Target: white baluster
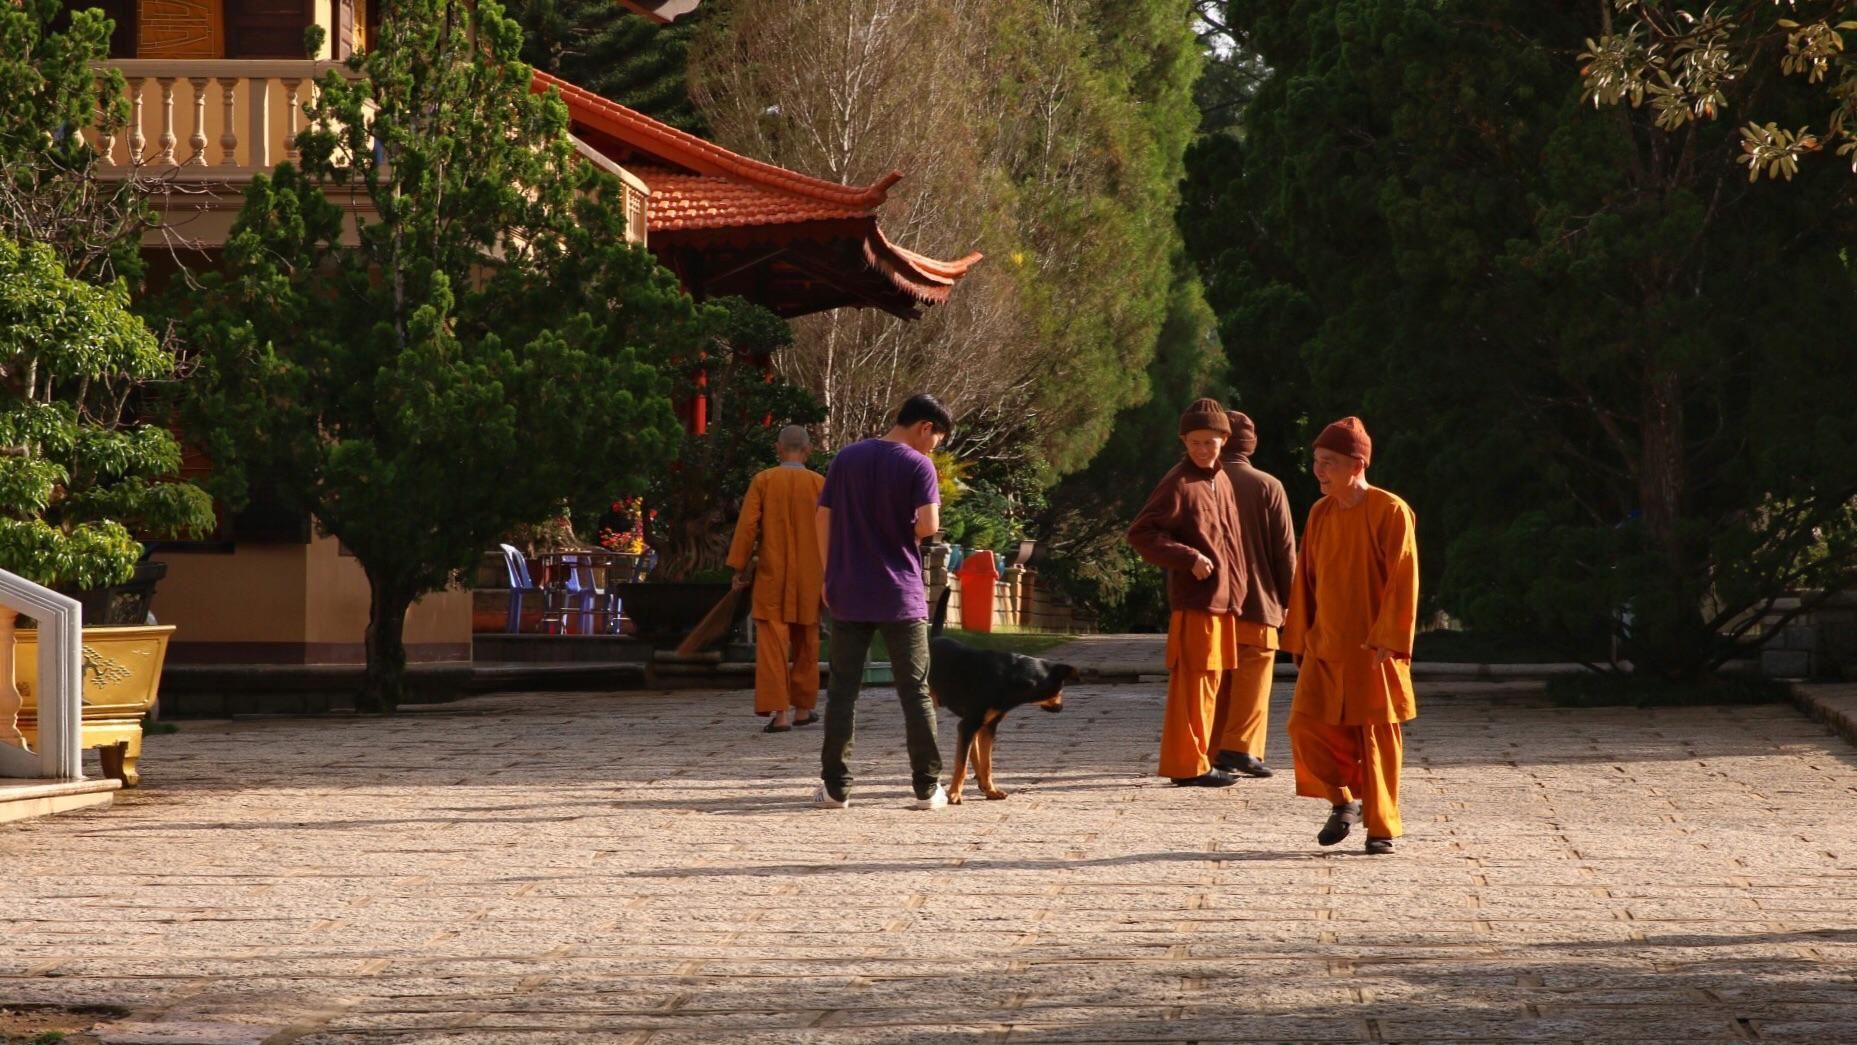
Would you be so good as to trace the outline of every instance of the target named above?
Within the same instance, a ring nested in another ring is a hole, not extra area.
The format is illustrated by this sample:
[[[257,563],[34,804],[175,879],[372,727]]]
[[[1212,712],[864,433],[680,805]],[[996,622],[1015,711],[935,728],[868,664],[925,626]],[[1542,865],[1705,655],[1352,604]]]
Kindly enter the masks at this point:
[[[207,92],[210,81],[205,77],[190,77],[189,82],[193,85],[194,99],[194,112],[193,129],[189,139],[193,152],[186,165],[206,165],[205,149],[208,141],[206,133],[206,116]]]
[[[299,160],[296,138],[298,132],[299,106],[299,89],[302,81],[297,78],[287,78],[282,80],[286,92],[287,104],[286,147],[286,160],[294,164]]]
[[[160,152],[157,158],[158,162],[164,165],[171,166],[176,163],[175,148],[177,141],[174,129],[173,107],[174,77],[157,77],[161,94],[162,116],[162,129],[159,139]]]
[[[128,79],[132,108],[127,160],[129,166],[140,166],[144,161],[143,151],[146,143],[143,127],[143,94],[144,78],[135,77]]]
[[[248,103],[250,111],[248,133],[248,165],[256,169],[267,169],[271,166],[269,128],[269,79],[265,77],[254,77],[248,81]]]

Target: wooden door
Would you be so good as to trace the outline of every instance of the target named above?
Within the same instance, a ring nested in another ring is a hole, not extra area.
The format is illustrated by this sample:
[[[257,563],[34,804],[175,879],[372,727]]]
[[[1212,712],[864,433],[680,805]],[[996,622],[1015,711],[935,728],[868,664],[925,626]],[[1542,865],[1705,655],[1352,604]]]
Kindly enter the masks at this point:
[[[305,58],[304,31],[310,23],[309,0],[225,0],[225,28],[228,58]]]
[[[355,37],[356,29],[355,0],[334,0],[335,14],[335,24],[332,55],[336,60],[347,59],[357,48]]]

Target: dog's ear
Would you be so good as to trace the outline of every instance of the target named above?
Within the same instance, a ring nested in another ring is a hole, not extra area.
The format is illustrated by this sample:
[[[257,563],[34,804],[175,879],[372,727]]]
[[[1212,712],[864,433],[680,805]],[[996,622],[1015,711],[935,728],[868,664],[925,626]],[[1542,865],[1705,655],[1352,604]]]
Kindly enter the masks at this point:
[[[1068,664],[1058,663],[1053,666],[1053,674],[1062,682],[1077,682],[1081,680],[1081,674],[1077,668]]]

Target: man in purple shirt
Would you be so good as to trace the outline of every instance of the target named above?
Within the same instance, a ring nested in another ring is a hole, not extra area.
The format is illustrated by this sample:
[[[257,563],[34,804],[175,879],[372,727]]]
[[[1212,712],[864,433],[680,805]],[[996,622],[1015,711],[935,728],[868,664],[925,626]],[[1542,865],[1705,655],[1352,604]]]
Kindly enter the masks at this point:
[[[940,809],[948,802],[941,782],[935,707],[928,689],[928,617],[918,543],[939,529],[939,490],[936,469],[928,456],[952,430],[952,416],[934,397],[920,393],[904,403],[887,435],[846,445],[833,459],[820,494],[816,528],[824,570],[823,598],[832,620],[821,779],[814,802],[829,809],[847,807],[852,777],[845,761],[852,749],[857,698],[873,635],[883,634],[903,711],[917,809]]]

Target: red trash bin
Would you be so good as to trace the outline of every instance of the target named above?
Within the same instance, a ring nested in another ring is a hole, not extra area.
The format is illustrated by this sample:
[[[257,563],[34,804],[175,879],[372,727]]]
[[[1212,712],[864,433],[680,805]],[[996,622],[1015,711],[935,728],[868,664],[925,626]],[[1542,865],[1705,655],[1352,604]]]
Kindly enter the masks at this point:
[[[977,551],[966,556],[955,572],[960,582],[962,598],[961,626],[964,630],[990,633],[993,629],[996,586],[1000,574],[992,551]]]

